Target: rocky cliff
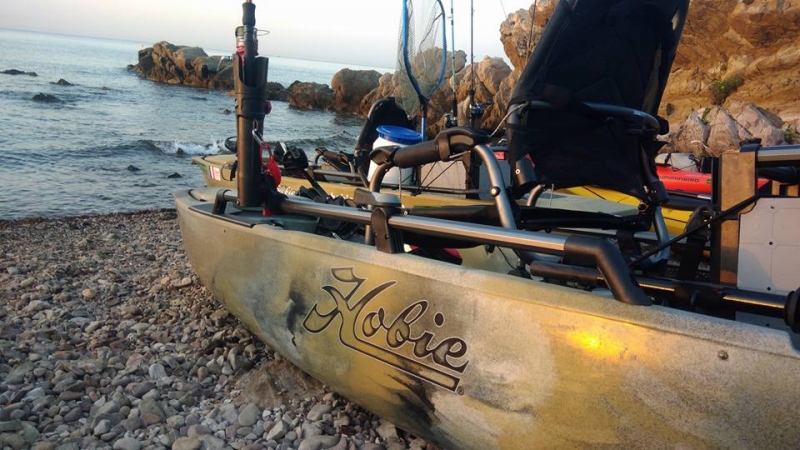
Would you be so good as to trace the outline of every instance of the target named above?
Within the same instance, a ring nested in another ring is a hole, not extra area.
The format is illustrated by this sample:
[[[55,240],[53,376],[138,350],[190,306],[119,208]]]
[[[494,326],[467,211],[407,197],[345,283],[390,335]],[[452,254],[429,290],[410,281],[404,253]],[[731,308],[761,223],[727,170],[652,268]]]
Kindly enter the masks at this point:
[[[708,0],[692,2],[689,14],[662,107],[663,113],[669,116],[685,117],[691,112],[715,103],[713,87],[739,84],[726,98],[716,102],[727,108],[735,102],[755,103],[761,108],[795,124],[800,120],[800,0]]]

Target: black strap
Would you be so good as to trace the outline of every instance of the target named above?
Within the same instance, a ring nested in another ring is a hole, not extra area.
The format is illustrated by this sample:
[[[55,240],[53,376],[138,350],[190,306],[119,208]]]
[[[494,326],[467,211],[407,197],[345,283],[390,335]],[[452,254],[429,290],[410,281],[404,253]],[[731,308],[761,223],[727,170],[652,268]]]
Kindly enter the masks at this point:
[[[695,230],[688,235],[682,258],[677,273],[677,279],[682,280],[694,280],[698,272],[699,266],[703,258],[703,253],[705,248],[705,244],[710,237],[710,229],[709,222],[713,214],[713,210],[706,204],[695,209],[688,222],[686,228]]]

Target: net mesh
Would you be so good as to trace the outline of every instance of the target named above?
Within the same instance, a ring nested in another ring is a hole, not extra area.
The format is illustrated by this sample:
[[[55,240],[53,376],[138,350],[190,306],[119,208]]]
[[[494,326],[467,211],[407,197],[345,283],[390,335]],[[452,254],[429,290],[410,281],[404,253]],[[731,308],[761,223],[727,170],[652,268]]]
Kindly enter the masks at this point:
[[[446,63],[443,54],[446,50],[444,27],[445,16],[442,3],[437,0],[406,0],[404,10],[405,16],[400,25],[396,73],[397,92],[401,92],[396,101],[408,113],[413,114],[421,108],[420,95],[427,100],[442,82]]]

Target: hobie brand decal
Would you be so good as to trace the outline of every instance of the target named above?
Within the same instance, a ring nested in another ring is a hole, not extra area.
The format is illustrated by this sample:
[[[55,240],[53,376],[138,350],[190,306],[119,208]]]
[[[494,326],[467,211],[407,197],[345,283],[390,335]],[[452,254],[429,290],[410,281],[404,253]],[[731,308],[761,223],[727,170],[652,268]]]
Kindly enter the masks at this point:
[[[330,295],[332,302],[321,301],[314,306],[304,320],[304,328],[313,333],[321,332],[330,326],[336,317],[340,317],[339,337],[342,344],[365,355],[372,357],[400,370],[450,390],[457,391],[461,376],[469,361],[464,359],[467,352],[467,344],[461,339],[454,336],[438,340],[434,330],[423,329],[419,322],[429,314],[433,314],[433,322],[436,327],[442,327],[446,320],[441,312],[429,313],[429,301],[420,300],[410,304],[396,314],[391,314],[382,307],[368,308],[369,303],[398,282],[393,280],[385,282],[356,298],[357,293],[366,280],[355,275],[352,267],[330,269],[333,278],[350,289],[343,293],[337,286],[326,285],[321,288]]]

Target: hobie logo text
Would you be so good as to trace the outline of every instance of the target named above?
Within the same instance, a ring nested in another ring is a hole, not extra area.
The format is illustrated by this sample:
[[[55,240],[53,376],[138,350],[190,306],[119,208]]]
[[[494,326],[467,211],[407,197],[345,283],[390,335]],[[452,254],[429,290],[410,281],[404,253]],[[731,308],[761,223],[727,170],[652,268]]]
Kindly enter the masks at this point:
[[[335,286],[327,285],[321,288],[330,295],[332,302],[318,302],[307,315],[303,324],[305,329],[313,333],[321,332],[330,326],[338,316],[342,319],[339,324],[339,337],[342,344],[354,350],[383,362],[395,368],[450,390],[457,391],[460,377],[469,363],[464,359],[468,349],[465,341],[456,337],[438,339],[434,330],[422,328],[420,323],[428,315],[429,301],[419,300],[410,304],[395,314],[390,314],[384,307],[368,308],[369,303],[398,282],[387,281],[370,290],[359,298],[354,298],[366,280],[355,275],[352,267],[331,269],[332,277],[343,285],[349,285],[350,289],[345,294]],[[438,312],[432,315],[434,327],[441,328],[445,323],[445,316]]]

